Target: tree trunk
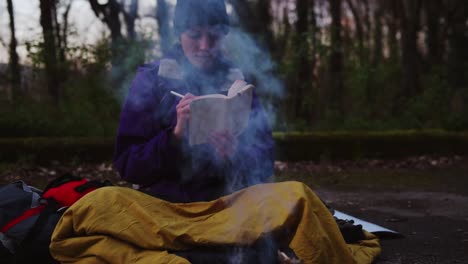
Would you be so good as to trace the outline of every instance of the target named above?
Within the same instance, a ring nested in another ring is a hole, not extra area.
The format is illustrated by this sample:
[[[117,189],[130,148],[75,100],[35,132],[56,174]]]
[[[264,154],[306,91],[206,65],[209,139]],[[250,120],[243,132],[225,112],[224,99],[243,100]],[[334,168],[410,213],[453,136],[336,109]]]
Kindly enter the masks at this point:
[[[69,14],[71,7],[72,1],[68,2],[65,8],[65,11],[62,15],[62,22],[63,24],[59,27],[60,29],[61,30],[57,30],[57,34],[60,40],[59,47],[60,47],[59,56],[61,63],[64,64],[66,63],[66,51],[68,47],[68,37],[69,31],[68,33],[69,27],[68,20]],[[58,24],[57,22],[57,26],[60,26]]]
[[[423,1],[424,6],[427,28],[426,39],[425,39],[427,47],[427,64],[430,68],[431,65],[439,65],[442,61],[443,40],[442,40],[440,35],[441,31],[440,22],[442,11],[442,5],[440,1]]]
[[[111,42],[112,64],[113,68],[117,68],[120,63],[121,59],[120,52],[122,43],[124,38],[121,31],[122,29],[121,23],[119,17],[122,11],[121,5],[115,0],[110,0],[105,4],[101,4],[96,0],[89,0],[92,9],[96,16],[102,20],[107,26],[111,33],[111,37],[112,43]]]
[[[40,23],[42,28],[44,41],[44,60],[47,82],[48,90],[51,97],[55,105],[57,106],[59,102],[60,94],[60,90],[59,73],[57,67],[58,60],[57,59],[57,45],[55,37],[55,30],[54,25],[53,10],[55,10],[55,0],[40,0],[40,9],[41,13],[40,18]]]
[[[330,0],[330,11],[332,19],[331,30],[331,52],[329,62],[329,70],[328,77],[329,81],[328,106],[332,111],[336,111],[338,118],[343,117],[344,111],[344,104],[343,97],[344,87],[343,80],[344,76],[343,71],[343,51],[341,33],[342,29],[341,24],[341,18],[342,12],[341,8],[342,2],[341,0]]]
[[[135,34],[134,25],[135,14],[136,10],[134,6],[138,6],[137,0],[132,2],[132,3],[130,12],[126,12],[121,4],[116,0],[110,0],[105,4],[99,4],[97,0],[89,0],[92,9],[96,16],[102,20],[107,26],[111,33],[111,52],[112,56],[111,61],[112,66],[111,73],[111,84],[113,88],[117,90],[126,85],[125,82],[129,72],[134,70],[134,65],[141,63],[142,57],[142,49],[136,46],[139,44],[131,41]],[[122,33],[122,25],[120,21],[120,15],[125,18],[128,35],[128,40]]]
[[[383,37],[382,30],[382,23],[381,18],[383,14],[382,7],[378,6],[375,11],[374,14],[374,24],[375,22],[374,29],[374,41],[372,61],[372,65],[375,69],[380,63],[382,58],[383,45],[382,41]]]
[[[7,6],[10,22],[10,31],[11,35],[9,47],[9,63],[10,77],[12,93],[12,98],[15,102],[20,96],[21,82],[21,71],[19,63],[19,59],[18,54],[16,50],[17,46],[16,34],[15,30],[14,9],[12,0],[7,0]]]
[[[138,15],[137,13],[139,4],[138,0],[131,0],[129,12],[124,12],[124,17],[129,40],[133,42],[134,41],[136,40],[135,21]]]
[[[119,3],[115,0],[110,0],[105,4],[99,4],[99,0],[89,0],[92,9],[96,16],[102,20],[106,24],[109,29],[111,33],[111,38],[113,42],[118,43],[122,39],[121,24],[119,17],[121,11],[121,7]]]
[[[383,42],[382,25],[382,21],[383,9],[381,3],[378,3],[373,12],[373,19],[374,23],[373,34],[373,40],[372,53],[368,75],[366,83],[365,92],[365,102],[370,112],[371,116],[375,114],[375,111],[371,111],[376,108],[375,102],[376,96],[378,93],[377,89],[379,88],[376,84],[376,75],[372,72],[378,72],[378,67],[381,62],[383,54]]]
[[[309,38],[308,34],[309,28],[309,20],[308,22],[309,9],[308,0],[296,0],[296,4],[297,20],[295,26],[296,32],[294,44],[295,53],[299,56],[298,63],[297,72],[293,82],[293,98],[294,98],[292,106],[294,107],[293,111],[295,118],[307,119],[307,113],[311,110],[304,99],[310,92],[306,90],[312,88],[311,81],[312,71],[309,59]]]
[[[227,2],[231,4],[235,13],[237,17],[237,20],[235,21],[241,28],[250,33],[255,33],[259,31],[258,23],[257,19],[251,19],[256,17],[255,12],[254,14],[253,8],[249,3],[248,1],[244,0],[227,0]]]
[[[315,68],[316,57],[316,53],[320,43],[321,35],[319,27],[317,25],[317,18],[315,10],[316,6],[316,1],[314,0],[310,0],[309,2],[308,0],[309,8],[308,6],[309,13],[310,33],[312,36],[311,42],[311,46],[313,50],[313,53],[311,57],[314,66]]]
[[[317,19],[315,11],[316,0],[308,0],[309,20],[310,25],[309,30],[311,36],[310,43],[309,69],[309,73],[310,75],[309,79],[311,83],[311,95],[315,103],[310,110],[309,119],[316,122],[321,115],[320,108],[321,108],[320,101],[320,93],[316,74],[316,70],[317,60],[316,58],[318,51],[320,43],[320,35],[319,30],[317,26]]]
[[[448,67],[448,78],[451,86],[459,92],[463,89],[465,90],[465,94],[468,94],[468,79],[466,75],[467,70],[468,52],[467,48],[468,46],[468,35],[467,37],[468,27],[466,23],[468,16],[468,3],[463,0],[457,0],[451,2],[452,5],[448,6],[447,20],[449,28],[448,43],[449,49],[447,65]]]
[[[398,61],[400,57],[399,54],[399,46],[397,38],[398,31],[399,25],[399,12],[401,3],[399,1],[391,0],[383,0],[382,4],[383,3],[389,11],[386,17],[386,23],[388,27],[387,44],[389,51],[389,57],[391,61]]]
[[[160,47],[163,54],[169,51],[171,43],[170,39],[169,14],[168,8],[167,5],[166,0],[157,0],[156,18],[158,25],[158,30],[160,41]]]
[[[286,48],[289,39],[291,35],[291,25],[290,25],[287,13],[287,8],[284,8],[283,13],[280,30],[279,32],[279,36],[277,41],[278,45],[278,47],[281,47],[274,52],[274,58],[278,58],[278,61],[282,59],[286,53]]]
[[[275,51],[274,39],[272,29],[272,24],[273,20],[271,12],[271,5],[270,0],[258,0],[255,8],[257,16],[259,22],[258,29],[259,31],[255,33],[262,35],[261,40],[271,54]]]
[[[272,19],[271,15],[270,2],[269,0],[258,0],[255,5],[251,4],[246,0],[228,0],[227,2],[231,4],[238,18],[237,22],[242,29],[249,33],[251,33],[261,46],[265,47],[269,50],[270,54],[274,53],[273,36],[271,28]]]
[[[403,90],[401,94],[406,100],[413,97],[419,93],[421,89],[420,82],[420,61],[419,52],[417,44],[418,36],[420,13],[420,0],[403,0],[402,25],[402,56],[403,82],[402,86]]]
[[[346,2],[350,9],[353,16],[356,28],[356,32],[358,41],[358,49],[359,59],[361,64],[364,63],[364,34],[363,29],[362,20],[356,6],[353,2],[352,0],[346,0]]]
[[[364,5],[364,10],[363,21],[365,25],[365,45],[366,47],[370,47],[370,44],[372,40],[371,37],[372,33],[371,22],[371,13],[369,4],[369,0],[362,0],[362,1]]]
[[[51,13],[53,20],[53,29],[55,36],[57,62],[56,66],[58,75],[57,79],[58,79],[59,86],[65,82],[67,78],[68,74],[67,66],[66,59],[67,61],[66,54],[67,47],[68,25],[68,18],[69,12],[71,8],[71,1],[65,6],[65,10],[62,16],[62,25],[59,24],[58,19],[58,15],[56,3],[52,8]]]

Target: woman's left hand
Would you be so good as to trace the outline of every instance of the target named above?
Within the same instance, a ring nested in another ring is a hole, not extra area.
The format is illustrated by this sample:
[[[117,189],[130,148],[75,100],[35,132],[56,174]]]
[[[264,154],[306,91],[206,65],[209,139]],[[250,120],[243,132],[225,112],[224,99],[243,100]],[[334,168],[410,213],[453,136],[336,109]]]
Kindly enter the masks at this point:
[[[212,133],[210,137],[208,138],[208,142],[214,149],[218,157],[219,157],[224,160],[231,157],[235,151],[237,147],[238,142],[236,137],[230,133],[226,131],[222,131],[220,132],[216,132]]]

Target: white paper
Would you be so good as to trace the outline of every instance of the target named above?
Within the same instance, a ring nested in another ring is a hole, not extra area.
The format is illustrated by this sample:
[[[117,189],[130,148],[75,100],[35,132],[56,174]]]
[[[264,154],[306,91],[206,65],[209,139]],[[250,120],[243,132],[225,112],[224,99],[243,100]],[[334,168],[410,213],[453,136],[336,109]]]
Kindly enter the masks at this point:
[[[397,232],[383,227],[363,220],[344,213],[339,211],[335,210],[334,216],[339,219],[346,220],[353,220],[355,225],[362,225],[363,229],[371,233],[392,233],[398,235],[402,235]]]

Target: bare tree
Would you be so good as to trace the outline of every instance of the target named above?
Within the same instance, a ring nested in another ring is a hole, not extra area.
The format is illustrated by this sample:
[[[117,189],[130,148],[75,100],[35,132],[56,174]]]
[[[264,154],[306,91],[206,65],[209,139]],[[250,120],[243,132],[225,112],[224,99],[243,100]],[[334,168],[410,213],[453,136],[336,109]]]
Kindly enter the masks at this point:
[[[138,16],[137,12],[138,10],[139,1],[137,0],[131,0],[128,12],[123,12],[124,17],[127,31],[128,35],[128,38],[133,41],[136,40],[135,21]]]
[[[394,61],[398,61],[400,59],[399,52],[399,45],[397,37],[399,30],[400,18],[399,11],[401,8],[401,2],[393,0],[381,0],[381,5],[387,10],[384,16],[385,23],[388,29],[386,43],[387,41],[387,45],[389,52],[389,58]]]
[[[66,54],[68,46],[68,18],[71,7],[72,1],[56,1],[54,7],[53,5],[52,15],[54,28],[53,29],[55,35],[55,39],[57,51],[57,70],[59,74],[58,79],[60,85],[65,82],[68,77],[67,61]],[[61,14],[62,20],[61,25],[58,20],[59,13],[58,12],[60,5],[63,5],[65,11]]]
[[[402,47],[402,67],[403,71],[402,86],[403,90],[401,94],[402,99],[409,98],[419,93],[421,89],[420,80],[420,55],[417,43],[420,24],[421,0],[401,0],[402,2],[401,18],[402,24],[402,35],[401,39]]]
[[[65,52],[68,47],[68,42],[69,26],[68,19],[70,12],[71,8],[72,0],[71,0],[65,3],[65,10],[62,15],[62,23],[63,23],[60,28],[59,34],[58,34],[60,39],[61,45],[60,43],[61,51],[61,52],[65,53]],[[65,60],[65,54],[60,54],[63,59],[64,62]]]
[[[10,30],[11,34],[9,48],[9,65],[12,93],[13,100],[16,100],[19,96],[21,84],[21,71],[19,63],[19,59],[18,54],[16,50],[17,46],[17,42],[15,28],[14,9],[13,5],[12,0],[7,0],[7,7],[9,15],[10,23]]]
[[[273,35],[271,27],[272,20],[271,13],[271,4],[269,0],[258,0],[254,2],[246,0],[227,0],[227,2],[231,3],[236,14],[238,18],[237,22],[241,28],[247,32],[252,34],[257,41],[262,45],[268,48],[271,53],[275,49],[273,39]]]
[[[457,93],[461,94],[465,93],[465,96],[468,97],[468,79],[466,75],[467,69],[468,53],[467,49],[468,41],[468,35],[467,37],[468,28],[467,24],[468,18],[468,2],[463,0],[454,0],[450,1],[447,1],[446,12],[446,19],[449,25],[448,44],[448,57],[447,61],[448,71],[448,79],[452,87],[457,90]],[[467,104],[468,106],[468,98],[465,98]]]
[[[358,50],[360,62],[363,63],[364,61],[364,32],[363,25],[362,16],[359,11],[356,3],[352,0],[346,0],[346,2],[353,16],[356,29],[357,40],[358,46]]]
[[[125,81],[128,76],[129,72],[133,72],[136,65],[141,64],[143,60],[143,56],[144,52],[142,48],[138,47],[141,43],[137,40],[134,26],[137,16],[138,0],[131,0],[128,11],[125,9],[125,5],[115,0],[109,0],[106,4],[101,4],[96,0],[89,0],[92,9],[96,16],[104,22],[110,31],[111,35],[111,60],[112,66],[111,75],[112,85],[116,90],[125,85]],[[128,35],[126,36],[123,34],[122,29],[121,17],[123,17],[125,22],[125,28]]]
[[[328,107],[336,111],[340,118],[344,113],[344,107],[343,94],[344,90],[343,77],[344,77],[343,70],[343,52],[341,32],[342,32],[341,20],[342,14],[342,0],[330,0],[330,13],[332,18],[331,31],[331,51],[329,59],[329,68],[328,77],[329,83],[328,90]]]
[[[43,51],[48,90],[51,97],[56,106],[58,105],[61,91],[60,90],[60,86],[58,66],[57,47],[56,34],[55,32],[56,28],[54,16],[55,16],[54,10],[56,10],[56,0],[40,0],[40,9],[41,13],[40,18],[40,23],[42,28],[44,43]]]
[[[98,0],[89,0],[92,9],[96,16],[102,20],[110,30],[111,34],[112,44],[117,45],[119,41],[121,41],[123,37],[122,32],[122,26],[120,21],[120,17],[119,17],[123,10],[121,4],[114,0],[110,0],[104,4],[100,4]]]
[[[261,30],[255,34],[260,35],[262,43],[269,49],[270,53],[274,52],[275,48],[274,37],[273,38],[272,25],[273,21],[270,0],[257,0],[255,7],[255,13],[257,14],[257,18],[259,22],[258,30]]]
[[[374,23],[373,40],[374,38],[373,45],[372,66],[375,67],[381,62],[383,55],[383,41],[382,22],[383,10],[381,5],[377,5],[375,11],[374,9],[373,18]]]
[[[292,29],[288,16],[287,12],[288,12],[286,7],[284,7],[283,10],[283,14],[282,16],[280,29],[278,33],[277,41],[277,45],[279,48],[274,52],[273,56],[278,60],[280,60],[285,56],[286,52],[286,47],[290,38],[292,34]]]
[[[307,0],[296,0],[296,5],[297,19],[295,25],[296,34],[294,36],[293,44],[294,52],[298,55],[297,62],[297,71],[296,76],[293,77],[294,80],[290,83],[290,87],[293,91],[292,95],[294,99],[292,105],[294,108],[292,112],[297,117],[304,117],[309,115],[307,114],[313,111],[312,107],[308,104],[308,100],[304,100],[307,94],[309,94],[313,78],[313,70],[310,58],[309,24],[309,14],[310,16],[309,8],[314,6],[310,6]]]
[[[158,24],[158,28],[160,40],[160,44],[161,50],[163,53],[167,52],[170,48],[170,42],[171,44],[170,37],[169,16],[168,6],[167,5],[166,0],[157,0],[156,15],[156,19]]]
[[[244,0],[227,0],[228,4],[229,3],[233,6],[235,13],[238,17],[237,23],[245,30],[252,33],[258,32],[259,28],[258,29],[258,24],[255,19],[250,19],[256,16],[255,15],[253,8],[249,2],[250,1]]]
[[[425,16],[425,20],[427,29],[426,35],[427,55],[428,66],[435,64],[438,64],[442,62],[442,56],[443,42],[441,39],[441,30],[442,30],[440,22],[443,14],[443,1],[424,1],[423,3]]]
[[[364,6],[364,9],[363,22],[365,26],[365,43],[367,43],[369,47],[370,46],[369,44],[371,41],[372,30],[371,23],[371,8],[369,2],[369,0],[361,0]]]
[[[66,50],[68,43],[67,44],[68,28],[68,17],[71,7],[71,1],[58,1],[56,0],[54,5],[52,6],[53,10],[51,10],[52,18],[53,19],[54,33],[57,45],[58,58],[61,64],[64,64],[66,60]],[[62,14],[62,24],[59,23],[58,18],[59,14],[58,13],[59,5],[64,3],[64,11]]]

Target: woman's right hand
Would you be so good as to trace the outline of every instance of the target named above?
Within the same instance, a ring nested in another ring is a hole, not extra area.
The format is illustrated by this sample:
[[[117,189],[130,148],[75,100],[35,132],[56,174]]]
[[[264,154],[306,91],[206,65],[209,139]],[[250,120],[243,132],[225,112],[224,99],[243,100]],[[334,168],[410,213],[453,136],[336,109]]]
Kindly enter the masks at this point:
[[[180,100],[176,107],[177,117],[177,122],[173,132],[174,135],[177,140],[181,140],[184,135],[186,130],[187,130],[187,125],[190,118],[190,103],[197,97],[192,94],[188,93]]]

